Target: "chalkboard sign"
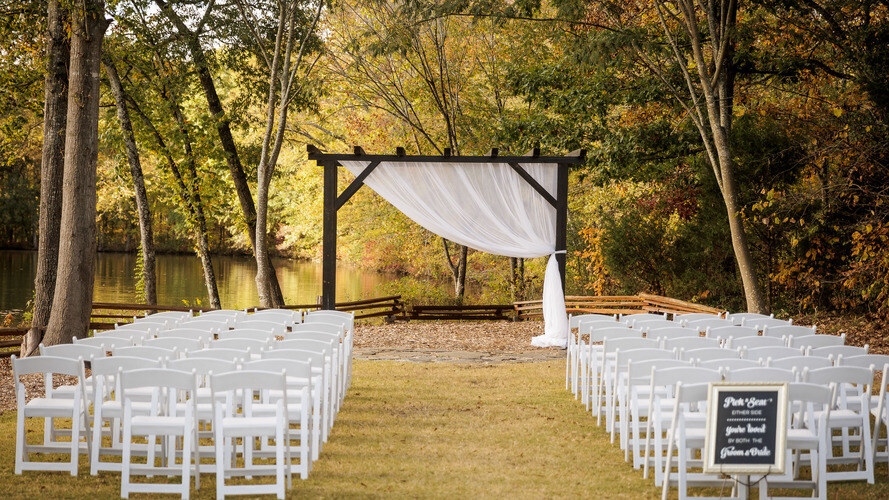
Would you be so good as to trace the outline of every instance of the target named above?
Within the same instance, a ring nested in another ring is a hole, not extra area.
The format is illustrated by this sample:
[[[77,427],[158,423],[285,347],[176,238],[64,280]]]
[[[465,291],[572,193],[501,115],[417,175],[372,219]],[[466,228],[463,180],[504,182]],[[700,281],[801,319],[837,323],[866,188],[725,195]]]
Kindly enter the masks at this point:
[[[710,383],[708,402],[704,458],[704,473],[743,474],[783,474],[785,468],[787,401],[787,384],[776,384]]]

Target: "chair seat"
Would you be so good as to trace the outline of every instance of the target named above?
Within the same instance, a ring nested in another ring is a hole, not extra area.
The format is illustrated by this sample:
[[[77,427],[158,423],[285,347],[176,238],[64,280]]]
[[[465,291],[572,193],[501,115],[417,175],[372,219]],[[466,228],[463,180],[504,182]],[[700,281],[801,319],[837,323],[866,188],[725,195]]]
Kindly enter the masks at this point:
[[[180,435],[186,427],[186,419],[184,416],[180,417],[162,416],[135,416],[131,418],[131,429],[134,434],[162,434],[174,430],[179,430]]]
[[[70,417],[74,408],[74,400],[66,398],[34,398],[25,405],[25,416],[32,416],[63,417],[67,416]]]
[[[226,417],[222,419],[222,427],[226,435],[248,436],[259,435],[265,435],[276,430],[278,426],[278,421],[277,417]]]
[[[122,402],[115,400],[107,401],[102,403],[101,408],[103,418],[108,418],[119,417],[123,415]],[[147,414],[151,412],[151,402],[146,402],[137,401],[131,403],[131,407],[134,413],[139,414]]]
[[[829,427],[854,427],[862,425],[863,418],[861,414],[851,410],[845,409],[839,409],[837,410],[832,410],[829,415],[828,424]],[[815,412],[815,417],[819,420],[823,419],[824,412]]]
[[[811,430],[807,429],[788,429],[786,438],[787,447],[792,449],[799,448],[805,449],[810,446],[813,447],[818,447],[820,437]]]

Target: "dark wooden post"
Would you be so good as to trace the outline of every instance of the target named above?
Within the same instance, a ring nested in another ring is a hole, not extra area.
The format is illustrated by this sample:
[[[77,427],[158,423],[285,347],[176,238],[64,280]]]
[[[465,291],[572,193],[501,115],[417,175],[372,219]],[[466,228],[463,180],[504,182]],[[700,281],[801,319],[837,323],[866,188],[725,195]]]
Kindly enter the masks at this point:
[[[568,196],[569,164],[565,163],[559,163],[557,177],[556,234],[556,251],[564,251],[561,253],[557,253],[556,257],[562,282],[563,294],[566,287],[566,261],[567,239]]]
[[[336,275],[337,217],[337,205],[338,183],[337,162],[333,160],[321,160],[324,171],[323,176],[323,237],[322,260],[322,292],[321,309],[335,309]]]

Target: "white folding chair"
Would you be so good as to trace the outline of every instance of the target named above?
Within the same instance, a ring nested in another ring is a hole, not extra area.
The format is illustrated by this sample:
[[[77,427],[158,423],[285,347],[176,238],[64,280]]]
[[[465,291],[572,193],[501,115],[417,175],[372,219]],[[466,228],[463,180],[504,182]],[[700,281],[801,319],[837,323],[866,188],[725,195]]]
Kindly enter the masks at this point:
[[[121,371],[162,367],[162,362],[158,359],[137,358],[118,355],[104,358],[92,359],[93,402],[92,447],[90,457],[91,475],[98,475],[100,470],[121,471],[121,463],[101,461],[104,455],[120,456],[122,452],[122,440],[121,429],[123,414],[123,407],[119,385],[119,375]],[[150,391],[141,391],[141,401],[134,406],[136,412],[149,414],[152,409],[151,395]],[[156,449],[145,446],[140,446],[140,453],[154,459]],[[109,438],[108,445],[102,440],[105,435]],[[109,426],[105,427],[105,420],[109,420]],[[136,391],[131,391],[132,397]]]
[[[104,336],[80,338],[74,337],[72,343],[78,345],[87,345],[99,347],[103,347],[106,351],[117,347],[134,346],[133,338],[127,337]]]
[[[731,321],[714,317],[709,318],[693,320],[685,323],[685,327],[695,329],[701,332],[706,332],[707,328],[712,328],[734,326]]]
[[[177,329],[181,328],[196,329],[202,330],[213,333],[218,333],[218,332],[230,329],[233,323],[232,319],[221,316],[206,316],[202,315],[182,322],[177,326]]]
[[[223,498],[227,495],[241,495],[274,494],[282,500],[290,483],[289,423],[286,372],[241,371],[210,375],[211,401],[214,408],[213,428],[215,433],[214,443],[216,448],[216,486],[217,498]],[[272,438],[276,444],[275,466],[259,467],[251,463],[245,463],[243,467],[236,467],[233,457],[233,449],[239,437],[246,443],[256,438]],[[282,397],[276,401],[274,414],[259,416],[253,415],[254,392],[280,391]],[[274,484],[227,484],[225,479],[239,477],[246,478],[273,474],[276,480]]]
[[[275,340],[275,336],[274,332],[264,329],[235,327],[236,329],[219,332],[218,339],[222,340],[226,339],[243,338],[258,340],[266,342],[270,342]]]
[[[786,347],[786,342],[782,338],[758,336],[750,336],[748,337],[740,337],[742,338],[728,337],[726,343],[726,347],[740,349],[746,349],[772,347]]]
[[[845,345],[839,346],[831,346],[811,348],[807,349],[807,355],[811,356],[826,357],[831,357],[836,361],[839,356],[846,357],[865,355],[869,353],[869,347],[866,343],[863,347],[855,346],[849,346]]]
[[[312,399],[313,405],[312,414],[313,420],[311,428],[312,434],[311,452],[313,461],[318,460],[323,444],[327,440],[328,422],[327,412],[332,388],[330,384],[330,367],[322,350],[314,351],[310,349],[277,349],[262,353],[262,359],[289,359],[309,363],[312,368],[313,380]]]
[[[767,315],[756,313],[736,313],[732,314],[728,314],[726,318],[731,321],[736,325],[742,325],[743,321],[749,323],[756,320],[763,319],[770,319],[774,317],[773,313],[772,315]]]
[[[706,433],[700,415],[705,412],[709,393],[709,383],[696,383],[686,384],[679,381],[676,386],[674,403],[672,411],[671,425],[667,438],[667,450],[665,467],[663,473],[662,498],[666,500],[671,486],[675,484],[678,488],[678,497],[683,500],[689,498],[748,499],[747,487],[739,481],[734,481],[731,495],[721,494],[717,497],[689,496],[688,491],[689,486],[719,487],[725,484],[721,476],[694,472],[689,469],[701,467],[701,461],[693,458],[695,450],[704,450]],[[676,450],[677,472],[673,472],[674,449]]]
[[[724,369],[723,374],[726,382],[739,382],[784,383],[796,382],[798,380],[793,370],[769,367],[750,367],[752,368],[730,369]]]
[[[881,437],[881,427],[889,429],[889,394],[887,394],[887,381],[889,381],[889,360],[881,366],[875,366],[874,368],[881,371],[880,382],[876,403],[871,405],[871,413],[875,420],[873,432],[873,441],[872,446],[874,458],[874,462],[889,462],[889,439]]]
[[[44,346],[41,342],[38,346],[40,356],[48,356],[78,360],[87,363],[94,358],[106,357],[106,350],[104,346],[94,346],[86,344],[61,344],[49,346]],[[81,387],[74,385],[61,385],[53,389],[53,398],[73,397],[75,392],[80,391]],[[86,395],[87,401],[91,401],[92,391],[90,377],[86,377],[84,389]]]
[[[187,350],[201,350],[205,345],[198,339],[178,337],[161,337],[163,338],[148,339],[142,342],[142,347],[155,347],[181,353]]]
[[[660,328],[664,328],[681,327],[680,323],[664,319],[639,319],[633,320],[630,324],[631,328],[645,330]]]
[[[272,343],[272,350],[268,351],[260,356],[273,358],[290,355],[288,354],[276,354],[276,352],[288,353],[293,352],[312,352],[321,356],[324,380],[324,392],[319,396],[324,410],[321,440],[326,443],[335,420],[338,407],[338,367],[336,354],[337,342],[331,339],[291,339]]]
[[[684,314],[675,315],[673,318],[674,321],[682,323],[704,319],[720,318],[720,316],[714,314],[706,313],[688,313]]]
[[[645,434],[646,438],[643,462],[643,477],[648,479],[648,471],[652,464],[655,472],[655,486],[661,486],[664,478],[664,454],[667,448],[665,440],[670,437],[666,435],[667,430],[671,428],[674,422],[675,390],[679,383],[688,384],[719,382],[723,379],[720,371],[696,367],[673,367],[652,369],[649,402],[650,411]],[[705,421],[705,412],[685,415],[685,420],[703,426]]]
[[[708,328],[705,333],[705,336],[710,337],[726,339],[731,338],[745,338],[758,337],[760,333],[756,329],[748,327],[738,326],[723,326],[717,327]]]
[[[119,386],[123,403],[123,421],[121,497],[128,498],[130,493],[177,493],[184,499],[189,498],[191,482],[192,456],[196,457],[194,463],[196,488],[200,490],[200,460],[196,449],[198,442],[196,419],[197,375],[193,373],[156,368],[121,371]],[[162,449],[173,448],[177,437],[182,439],[181,466],[175,467],[176,453],[167,451],[160,467],[151,459],[145,464],[132,464],[133,436],[147,437],[149,449],[155,447],[155,441],[159,436],[165,441],[172,439],[168,445],[161,443]],[[181,484],[141,482],[131,482],[132,475],[148,476],[181,474]],[[147,415],[133,407],[141,402],[145,390],[151,390],[153,400],[157,402]],[[130,397],[134,389],[139,398]]]
[[[703,362],[707,361],[718,360],[737,359],[741,357],[741,351],[735,349],[715,347],[702,348],[685,350],[680,350],[678,354],[679,359],[692,361],[695,365],[699,365]]]
[[[742,321],[741,326],[750,326],[764,332],[768,328],[782,326],[788,326],[794,324],[792,319],[785,320],[774,318],[754,318],[756,319]]]
[[[233,349],[227,348],[207,348],[202,350],[192,351],[185,351],[185,359],[194,358],[223,360],[241,362],[250,358],[250,351],[248,350]]]
[[[840,335],[818,334],[810,334],[812,335],[798,336],[791,335],[787,337],[787,342],[790,347],[799,348],[815,348],[833,346],[840,346],[845,345],[845,334]]]
[[[314,407],[313,398],[313,379],[312,366],[310,362],[293,359],[275,358],[267,358],[244,363],[242,370],[255,371],[286,372],[289,425],[298,425],[297,436],[299,445],[293,446],[294,428],[289,429],[291,440],[289,444],[291,455],[298,454],[298,465],[294,465],[292,461],[288,463],[291,473],[298,472],[301,479],[307,479],[311,469],[312,411]],[[252,408],[254,415],[261,417],[264,413],[274,415],[276,402],[283,395],[273,390],[263,392],[263,400]],[[248,463],[252,456],[265,457],[273,455],[273,448],[268,446],[267,440],[263,439],[258,450],[246,450],[253,451],[251,457],[244,457]]]
[[[737,370],[761,367],[761,363],[757,360],[752,360],[737,358],[728,359],[723,358],[719,359],[716,359],[697,361],[697,366],[704,368],[723,371],[728,370]]]
[[[790,489],[813,489],[813,497],[825,500],[827,496],[826,484],[826,457],[830,445],[826,428],[833,396],[831,387],[806,383],[791,383],[788,387],[788,413],[786,435],[787,463],[793,465],[793,473],[774,477],[766,476],[759,482],[760,498],[773,498],[769,490],[773,488]],[[809,450],[812,480],[801,480],[798,475],[801,450]],[[815,418],[815,412],[821,412],[822,418]]]
[[[268,321],[284,325],[285,328],[290,328],[295,325],[301,323],[301,317],[298,311],[276,310],[262,310],[258,311],[253,314],[246,317],[245,321]],[[240,327],[239,326],[236,322],[236,327]]]
[[[249,351],[250,356],[258,358],[260,352],[269,348],[271,341],[265,340],[266,341],[246,338],[227,338],[229,339],[213,340],[209,343],[209,349],[230,349],[242,351]]]
[[[665,349],[681,351],[708,348],[719,348],[723,345],[721,339],[702,337],[685,337],[681,338],[664,339],[663,348]]]
[[[614,381],[612,380],[613,368],[618,350],[649,349],[660,349],[659,343],[656,339],[634,338],[611,338],[606,336],[603,340],[603,349],[601,361],[596,368],[595,372],[600,374],[597,380],[595,398],[593,403],[597,419],[597,425],[601,425],[603,410],[606,417],[606,431],[610,433],[612,429],[607,418],[609,409],[614,402],[612,393],[610,389]]]
[[[603,363],[602,357],[603,347],[602,343],[607,336],[613,340],[620,338],[642,338],[643,332],[639,330],[634,330],[624,325],[620,326],[597,327],[590,323],[590,328],[587,332],[589,343],[585,345],[581,342],[579,346],[579,358],[580,388],[581,400],[589,411],[591,404],[590,400],[593,391],[597,386],[602,375]],[[583,334],[587,325],[582,325],[580,333]]]
[[[189,319],[193,317],[193,311],[164,311],[162,312],[157,312],[147,315],[142,318],[147,319],[159,319],[172,320],[178,323],[178,322]]]
[[[762,329],[764,336],[772,337],[785,338],[793,336],[797,337],[815,335],[816,333],[816,328],[789,324],[780,325],[764,326]]]
[[[245,318],[238,321],[234,324],[236,330],[254,330],[263,331],[273,338],[276,336],[282,336],[287,332],[288,324],[281,322],[269,320],[254,319],[247,315]],[[221,336],[224,332],[220,332]]]
[[[351,364],[352,355],[354,340],[354,312],[348,312],[331,310],[306,311],[302,322],[315,325],[324,324],[335,326],[341,326],[344,330],[343,345],[344,343],[344,365],[345,369],[344,378],[344,388],[348,388],[351,383],[351,375],[352,371]]]
[[[172,329],[157,333],[155,338],[185,338],[197,340],[206,346],[214,337],[214,332],[212,332],[208,329],[185,327],[179,327]]]
[[[148,359],[162,360],[167,359],[177,359],[179,354],[176,348],[169,349],[160,347],[144,346],[133,346],[131,347],[122,347],[111,349],[112,356],[121,356],[134,357]]]
[[[42,356],[20,359],[13,355],[11,359],[17,406],[15,449],[15,475],[27,470],[67,471],[73,476],[77,476],[81,441],[80,437],[85,435],[87,453],[89,453],[89,417],[84,386],[85,374],[82,360],[48,356]],[[25,424],[27,418],[38,418],[49,419],[60,418],[71,419],[71,442],[54,442],[44,437],[44,445],[28,445]],[[74,391],[72,397],[54,398],[52,380],[54,374],[76,377],[80,391]],[[44,380],[49,381],[44,388],[44,396],[27,401],[26,387],[21,377],[31,374],[39,374],[44,376]],[[41,454],[68,453],[69,462],[30,461],[30,453]]]
[[[332,381],[335,385],[335,398],[333,402],[337,411],[339,408],[345,395],[346,385],[347,361],[345,351],[346,347],[343,341],[343,330],[338,328],[335,332],[313,331],[306,329],[300,328],[284,335],[284,340],[277,343],[277,348],[293,348],[293,344],[284,344],[288,342],[312,340],[325,342],[329,343],[333,349],[331,360],[333,371],[333,376]],[[305,324],[299,325],[299,327],[308,326]]]
[[[648,405],[651,382],[651,373],[656,369],[691,366],[690,362],[673,359],[653,359],[643,361],[629,360],[626,381],[626,399],[629,403],[628,429],[629,443],[625,452],[625,460],[631,460],[633,467],[637,469],[641,467],[644,461],[642,441],[641,422],[650,417],[650,409]]]
[[[155,328],[149,328],[144,330],[132,329],[125,329],[109,330],[101,332],[99,331],[94,331],[94,337],[99,337],[103,339],[116,338],[122,338],[129,339],[133,345],[140,345],[146,339],[154,337],[156,332]]]
[[[630,364],[634,362],[656,360],[676,360],[675,351],[658,348],[649,348],[622,350],[615,351],[615,359],[612,365],[611,384],[606,389],[606,401],[612,401],[608,409],[606,427],[611,429],[611,442],[614,443],[616,434],[620,434],[620,445],[622,450],[627,450],[628,442],[628,416],[629,396],[628,373]]]
[[[833,361],[829,358],[806,356],[794,356],[776,359],[768,358],[764,360],[765,366],[784,369],[788,369],[799,375],[806,369],[811,370],[829,367],[834,365]]]
[[[814,417],[827,419],[825,426],[830,437],[834,429],[841,429],[840,435],[831,439],[831,445],[826,451],[827,465],[856,463],[857,471],[826,471],[826,481],[845,480],[865,480],[870,484],[874,484],[874,470],[871,427],[870,422],[871,413],[870,396],[874,379],[872,369],[850,366],[836,366],[832,367],[804,371],[803,376],[806,382],[825,386],[834,385],[833,400],[829,413],[816,412]],[[842,451],[840,455],[834,455],[833,447],[838,444]],[[859,449],[856,453],[851,448],[853,444],[857,444]],[[858,430],[855,436],[849,435]]]
[[[783,358],[802,356],[804,352],[801,348],[779,347],[755,347],[753,348],[742,350],[742,357],[749,359],[759,359],[763,361],[770,359],[775,360]]]
[[[650,338],[659,339],[663,343],[665,340],[670,339],[696,337],[700,337],[700,333],[697,330],[683,327],[671,326],[673,327],[650,328],[652,329],[647,330],[645,334],[646,338]]]
[[[566,352],[566,389],[570,389],[574,394],[576,400],[580,392],[581,351],[586,350],[587,346],[583,340],[583,336],[588,336],[592,329],[619,325],[614,317],[596,314],[585,314],[578,316],[569,316],[569,340]]]
[[[242,310],[222,309],[214,310],[201,312],[198,318],[205,319],[212,319],[214,320],[223,319],[232,323],[233,324],[237,321],[248,316],[247,312]]]
[[[162,331],[174,327],[176,323],[174,320],[161,318],[155,319],[144,319],[130,323],[116,323],[113,330],[109,330],[99,333],[110,333],[122,331],[138,331],[147,332],[152,335],[158,331]]]

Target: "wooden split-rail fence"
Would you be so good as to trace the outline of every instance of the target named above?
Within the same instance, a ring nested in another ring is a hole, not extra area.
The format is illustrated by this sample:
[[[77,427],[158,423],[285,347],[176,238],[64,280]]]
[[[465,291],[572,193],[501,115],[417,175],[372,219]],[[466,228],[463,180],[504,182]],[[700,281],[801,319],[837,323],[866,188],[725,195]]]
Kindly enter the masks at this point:
[[[496,305],[420,305],[406,306],[399,295],[362,300],[336,303],[336,310],[355,312],[355,319],[382,318],[387,321],[459,320],[499,320],[520,321],[542,317],[542,300],[516,302],[512,304]],[[646,312],[654,313],[679,314],[698,312],[719,315],[723,312],[719,309],[663,296],[641,293],[633,296],[565,296],[566,307],[569,314],[597,313],[602,314],[630,314]],[[163,311],[186,311],[202,312],[214,310],[210,308],[183,306],[162,306],[142,304],[110,303],[93,303],[90,330],[109,330],[117,324],[132,322],[133,317]],[[0,358],[19,353],[14,348],[19,347],[28,328],[0,328]],[[317,304],[285,305],[286,309],[318,310],[321,306]],[[248,312],[257,311],[263,308],[253,306]]]

